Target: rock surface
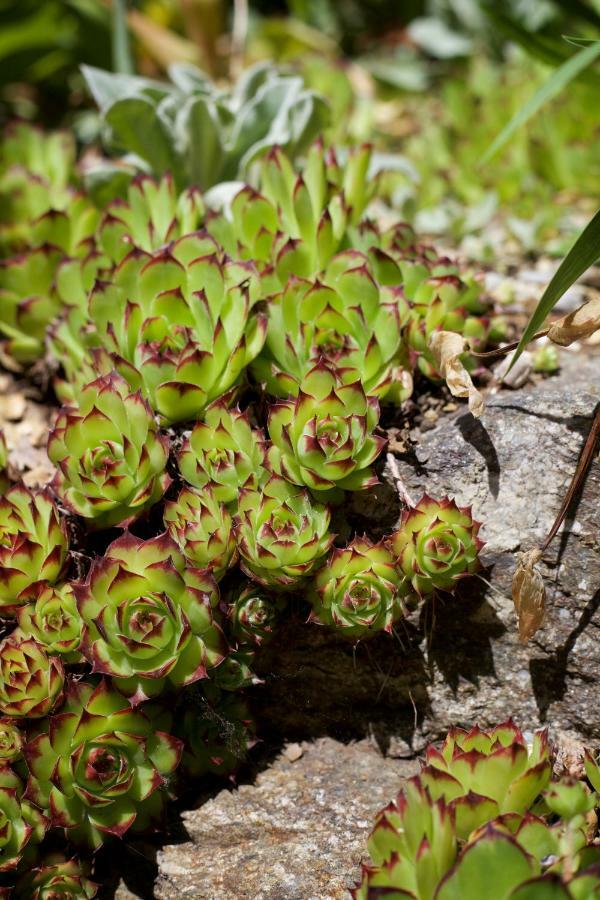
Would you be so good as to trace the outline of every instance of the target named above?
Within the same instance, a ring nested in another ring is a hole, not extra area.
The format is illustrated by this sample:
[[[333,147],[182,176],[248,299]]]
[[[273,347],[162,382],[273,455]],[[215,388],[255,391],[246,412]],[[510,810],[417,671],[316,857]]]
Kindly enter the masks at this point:
[[[313,742],[287,746],[274,764],[260,775],[254,785],[243,785],[234,791],[224,790],[200,809],[182,814],[190,841],[159,852],[159,875],[155,896],[161,900],[177,900],[188,897],[200,900],[334,900],[347,896],[347,890],[359,876],[367,838],[374,814],[398,792],[402,777],[415,773],[419,767],[412,761],[385,759],[369,740],[343,745],[327,737]]]

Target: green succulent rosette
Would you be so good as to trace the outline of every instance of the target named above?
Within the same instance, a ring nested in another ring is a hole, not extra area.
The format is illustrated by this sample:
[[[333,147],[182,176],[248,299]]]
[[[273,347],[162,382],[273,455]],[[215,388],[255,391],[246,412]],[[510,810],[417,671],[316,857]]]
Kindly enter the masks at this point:
[[[2,764],[0,768],[0,873],[13,872],[20,864],[25,854],[29,855],[33,845],[40,843],[44,836],[48,825],[46,818],[24,797],[24,787],[20,779],[10,766]]]
[[[353,375],[349,383],[345,379],[345,373],[330,367],[322,359],[307,374],[303,380],[296,400],[283,401],[273,406],[269,415],[268,428],[273,447],[269,449],[269,458],[274,469],[295,484],[304,485],[318,493],[336,488],[361,490],[379,482],[369,467],[381,452],[386,443],[385,439],[373,434],[379,418],[379,407],[376,398],[367,397],[361,384]]]
[[[251,428],[247,415],[238,409],[229,409],[225,404],[217,403],[207,409],[202,422],[198,422],[184,443],[178,458],[179,469],[185,480],[192,485],[202,489],[209,485],[216,500],[229,504],[236,504],[240,487],[257,487],[265,472],[265,442],[263,434]]]
[[[96,672],[111,677],[115,686],[135,704],[159,693],[168,683],[180,687],[206,677],[208,672],[221,663],[227,652],[227,646],[217,621],[219,596],[216,583],[208,571],[191,568],[173,540],[166,533],[145,541],[126,533],[110,545],[104,557],[95,561],[85,582],[73,586],[80,615],[84,623],[81,651]]]
[[[364,537],[355,539],[347,548],[334,548],[326,562],[315,574],[309,596],[313,608],[311,617],[314,621],[334,628],[341,634],[352,639],[361,639],[382,631],[391,632],[395,622],[402,618],[408,606],[414,605],[415,599],[410,583],[403,574],[399,573],[395,565],[395,558],[383,542],[375,543]]]
[[[300,589],[330,547],[334,537],[329,533],[330,513],[328,507],[311,500],[309,494],[274,474],[261,490],[245,488],[240,491],[238,510],[234,521],[236,537],[242,570],[251,578],[264,586],[282,589]]]
[[[212,775],[227,776],[233,775],[247,757],[248,751],[254,742],[254,725],[247,702],[236,692],[227,692],[214,688],[196,702],[186,703],[175,717],[174,731],[183,742],[181,770],[185,775],[195,778]]]
[[[17,609],[17,620],[20,633],[32,638],[44,646],[48,654],[59,654],[65,663],[74,663],[82,659],[78,651],[81,641],[83,624],[77,608],[76,600],[71,585],[53,586],[38,583],[30,603]]]
[[[16,633],[4,639],[0,644],[0,714],[12,718],[38,718],[47,715],[54,707],[58,706],[62,698],[64,681],[64,668],[59,658],[48,655],[44,646],[33,639]]]
[[[168,779],[179,763],[182,745],[176,738],[155,729],[151,720],[140,711],[131,709],[129,702],[103,680],[97,686],[80,681],[71,683],[61,713],[44,721],[37,736],[27,744],[24,751],[29,773],[26,797],[47,813],[53,827],[66,829],[69,839],[97,849],[109,835],[122,837],[150,803],[155,792],[163,792]]]
[[[70,512],[83,516],[94,529],[129,524],[141,515],[162,497],[171,480],[165,470],[168,456],[168,439],[159,432],[151,410],[139,392],[132,393],[125,379],[113,372],[86,385],[80,392],[78,407],[63,407],[48,440],[48,456],[59,469],[51,485]]]
[[[24,900],[59,900],[93,900],[98,890],[98,885],[89,879],[88,867],[75,857],[68,858],[60,853],[53,853],[46,856],[34,867],[20,878],[16,884],[15,897]]]
[[[0,333],[6,353],[20,366],[30,365],[43,356],[45,335],[47,327],[60,310],[60,301],[52,289],[55,273],[63,254],[56,246],[45,244],[20,255],[0,260]]]
[[[241,645],[248,644],[260,645],[271,638],[285,602],[281,596],[275,596],[254,584],[248,584],[236,593],[229,604],[228,617],[232,635]]]
[[[230,651],[222,664],[217,667],[211,675],[211,683],[217,688],[224,691],[236,693],[254,684],[260,683],[260,679],[254,674],[253,667],[255,654],[254,649],[245,644]]]
[[[68,550],[68,541],[64,523],[61,519],[57,507],[46,490],[31,490],[21,483],[9,489],[0,499],[0,609],[3,615],[11,615],[34,594],[38,581],[53,584],[58,580],[65,567]]]
[[[219,581],[236,561],[237,552],[231,515],[224,503],[217,500],[208,486],[201,491],[186,487],[181,491],[177,499],[166,503],[163,520],[168,532],[192,565],[202,568],[209,568],[215,579]]]
[[[439,750],[432,746],[428,748],[419,778],[434,800],[442,798],[454,813],[457,836],[463,839],[487,821],[508,813],[524,814],[549,783],[552,769],[547,732],[536,732],[529,747],[519,729],[510,720],[487,732],[476,726],[469,730],[452,728]]]
[[[190,187],[178,195],[172,178],[168,173],[157,181],[144,173],[133,178],[127,189],[127,200],[117,199],[108,205],[98,228],[98,243],[104,253],[115,263],[121,262],[134,246],[146,252],[151,252],[180,237],[196,231],[201,225],[204,215],[204,205],[201,193],[197,187]]]
[[[297,395],[302,381],[318,359],[322,357],[331,365],[354,370],[368,395],[385,398],[392,388],[405,399],[413,392],[409,360],[403,337],[403,326],[409,321],[409,308],[400,287],[382,286],[375,281],[367,256],[355,250],[347,250],[333,258],[326,271],[315,280],[306,280],[291,276],[281,292],[270,298],[267,305],[268,319],[267,339],[262,353],[252,365],[256,377],[270,393],[280,396]]]
[[[22,751],[24,743],[24,736],[17,725],[13,720],[6,718],[0,718],[0,767],[14,763],[22,757]]]
[[[435,590],[454,592],[459,580],[480,569],[479,552],[484,545],[477,535],[481,524],[473,520],[470,508],[457,506],[454,500],[446,497],[438,501],[424,495],[416,506],[403,512],[399,529],[392,534],[389,540],[390,547],[397,557],[399,568],[411,582],[415,591],[421,596],[431,595]]]
[[[208,235],[198,233],[185,236],[151,255],[135,249],[117,267],[110,282],[97,283],[90,296],[90,315],[104,348],[113,356],[115,368],[122,372],[124,366],[132,366],[137,373],[136,387],[141,386],[153,409],[168,423],[199,418],[209,404],[222,397],[237,384],[251,360],[259,353],[265,340],[266,318],[254,305],[261,295],[258,275],[251,263],[238,263],[227,259]]]

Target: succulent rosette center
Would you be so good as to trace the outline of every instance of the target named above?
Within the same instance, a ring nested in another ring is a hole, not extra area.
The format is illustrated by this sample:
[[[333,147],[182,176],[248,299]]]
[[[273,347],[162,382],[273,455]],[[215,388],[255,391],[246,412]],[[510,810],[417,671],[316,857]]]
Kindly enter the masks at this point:
[[[79,658],[77,653],[81,639],[82,624],[71,587],[67,585],[56,588],[45,585],[38,585],[35,602],[19,609],[17,615],[19,626],[24,633],[33,637],[51,653],[59,653],[68,656],[66,662],[74,662]]]
[[[71,759],[75,788],[84,801],[93,804],[99,800],[100,805],[128,791],[131,787],[134,776],[134,768],[123,745],[123,739],[113,733],[100,735],[96,741],[81,745],[75,751]]]

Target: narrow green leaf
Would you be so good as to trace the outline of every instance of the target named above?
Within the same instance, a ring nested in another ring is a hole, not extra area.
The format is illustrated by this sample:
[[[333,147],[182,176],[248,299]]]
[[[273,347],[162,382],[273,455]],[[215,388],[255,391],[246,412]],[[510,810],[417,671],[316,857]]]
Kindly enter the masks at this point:
[[[591,266],[600,258],[600,208],[577,239],[550,282],[540,300],[522,336],[511,363],[509,371],[533,336],[540,328],[548,315],[562,296],[575,281]]]
[[[481,164],[488,162],[508,141],[516,130],[530,119],[547,103],[558,95],[575,78],[588,66],[600,56],[600,40],[581,50],[556,69],[548,79],[518,111],[495,139],[482,158]]]
[[[112,44],[113,68],[116,73],[125,74],[134,74],[134,68],[130,44],[127,17],[127,0],[113,0],[112,7]]]

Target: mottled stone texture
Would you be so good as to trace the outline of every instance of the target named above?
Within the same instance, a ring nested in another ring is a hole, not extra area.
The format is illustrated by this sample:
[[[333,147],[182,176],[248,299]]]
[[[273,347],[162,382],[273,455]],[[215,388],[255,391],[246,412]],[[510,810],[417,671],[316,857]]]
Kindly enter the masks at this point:
[[[365,845],[374,814],[397,793],[403,776],[414,774],[419,767],[412,761],[384,759],[376,747],[367,740],[345,746],[327,737],[287,749],[253,784],[232,791],[224,790],[198,810],[183,813],[183,823],[191,840],[159,852],[159,875],[155,896],[161,900],[176,900],[187,897],[197,900],[330,900],[347,897],[347,890],[360,875],[360,863],[365,857]]]

